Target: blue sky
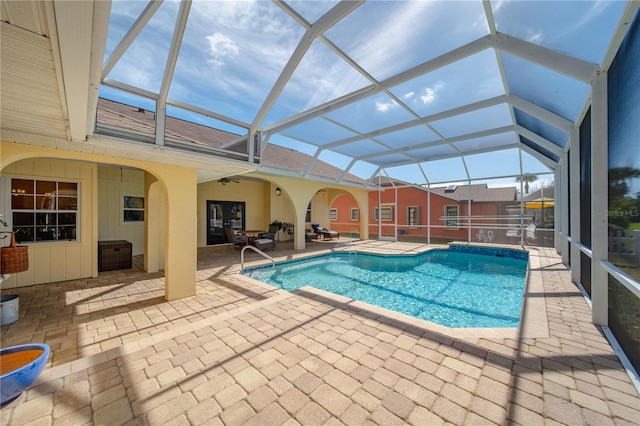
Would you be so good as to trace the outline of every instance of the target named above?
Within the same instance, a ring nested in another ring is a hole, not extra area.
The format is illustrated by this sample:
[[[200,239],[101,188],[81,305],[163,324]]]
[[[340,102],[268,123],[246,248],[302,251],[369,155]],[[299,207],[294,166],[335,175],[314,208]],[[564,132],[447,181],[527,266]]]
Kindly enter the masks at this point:
[[[364,157],[349,171],[362,177],[399,159],[416,160],[423,168],[418,175],[415,167],[391,167],[387,172],[410,183],[427,177],[431,183],[467,178],[467,171],[473,179],[517,174],[522,161],[522,171],[534,174],[550,170],[528,154],[507,146],[519,140],[513,130],[472,138],[467,135],[513,124],[513,119],[561,149],[566,145],[568,134],[503,103],[453,117],[426,121],[391,132],[385,129],[439,114],[449,110],[509,93],[521,97],[571,121],[578,119],[589,91],[589,85],[519,57],[489,48],[472,53],[457,62],[390,84],[400,74],[490,34],[490,27],[482,1],[367,1],[311,42],[263,120],[255,119],[309,26],[338,3],[334,1],[293,1],[285,4],[298,14],[298,20],[271,1],[193,1],[192,5],[168,97],[212,111],[239,122],[268,129],[284,124],[288,118],[369,87],[386,84],[388,88],[333,110],[312,120],[271,135],[270,142],[315,155],[320,148],[319,158],[347,168],[352,156]],[[498,32],[593,63],[601,62],[625,3],[620,1],[491,1],[491,11]],[[106,77],[154,93],[159,92],[180,2],[166,0]],[[113,0],[111,17],[105,61],[147,4],[143,1]],[[176,116],[238,133],[247,133],[242,127],[171,108]],[[155,110],[154,102],[103,87],[100,95]],[[454,144],[437,142],[443,138],[459,138]],[[383,152],[396,149],[408,151],[385,156]],[[487,154],[473,151],[506,148]],[[464,159],[445,157],[468,152]],[[442,160],[425,161],[436,156]],[[513,176],[503,180],[513,182]]]

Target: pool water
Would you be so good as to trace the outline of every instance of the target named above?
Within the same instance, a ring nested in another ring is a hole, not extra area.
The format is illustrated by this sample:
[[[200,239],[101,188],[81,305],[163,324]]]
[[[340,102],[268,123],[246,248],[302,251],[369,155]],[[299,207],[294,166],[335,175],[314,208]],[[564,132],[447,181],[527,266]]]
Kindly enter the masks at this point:
[[[289,291],[306,286],[310,286],[453,328],[481,327],[486,328],[517,327],[519,322],[527,267],[526,256],[512,256],[492,249],[491,255],[444,250],[434,250],[415,256],[384,256],[355,253],[334,253],[301,260],[279,263],[274,270],[269,266],[245,271],[245,275]]]

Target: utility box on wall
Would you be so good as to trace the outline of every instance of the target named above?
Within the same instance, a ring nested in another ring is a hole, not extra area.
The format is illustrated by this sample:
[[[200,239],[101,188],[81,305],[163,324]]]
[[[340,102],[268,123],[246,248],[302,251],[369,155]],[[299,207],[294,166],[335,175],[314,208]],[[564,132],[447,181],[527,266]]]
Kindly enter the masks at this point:
[[[99,272],[106,271],[124,269],[130,269],[132,266],[132,245],[130,242],[123,240],[115,240],[111,241],[98,241],[98,268]]]

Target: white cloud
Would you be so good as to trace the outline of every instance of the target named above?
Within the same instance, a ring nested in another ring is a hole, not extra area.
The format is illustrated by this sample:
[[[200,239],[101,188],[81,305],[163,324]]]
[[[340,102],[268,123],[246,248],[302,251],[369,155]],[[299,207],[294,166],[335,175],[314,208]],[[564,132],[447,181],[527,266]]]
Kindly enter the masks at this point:
[[[415,96],[415,92],[411,91],[412,92],[409,92],[403,95],[403,99],[411,99]]]
[[[209,62],[213,64],[215,68],[224,66],[227,58],[239,55],[239,48],[233,40],[222,34],[216,33],[205,37],[209,41],[210,55]]]
[[[420,97],[420,98],[424,105],[432,102],[435,100],[435,92],[434,90],[430,88],[426,88],[425,90],[425,94]]]
[[[530,34],[525,38],[530,42],[536,44],[542,44],[543,41],[545,37],[544,33],[540,30],[536,32],[530,32]]]
[[[560,34],[563,36],[574,31],[579,29],[586,24],[587,24],[594,19],[604,11],[609,5],[605,2],[595,2],[589,9],[579,16],[579,19],[573,24],[564,28],[564,31]]]
[[[381,112],[385,112],[397,106],[397,103],[393,101],[389,102],[383,102],[377,101],[375,106],[377,111]]]
[[[444,88],[444,83],[443,83],[439,81],[433,87],[429,87],[425,88],[424,94],[420,96],[420,100],[421,100],[423,104],[428,104],[433,102],[436,98],[439,91]]]
[[[403,7],[384,10],[390,14],[383,17],[372,17],[377,21],[373,24],[378,30],[367,35],[366,40],[357,40],[359,53],[357,59],[365,69],[380,68],[379,57],[391,57],[398,61],[403,57],[397,55],[397,46],[412,45],[415,35],[405,29],[421,26],[428,27],[432,22],[425,21],[425,17],[431,17],[423,11],[433,9],[433,3],[425,1],[403,3]],[[383,75],[388,71],[382,71]]]

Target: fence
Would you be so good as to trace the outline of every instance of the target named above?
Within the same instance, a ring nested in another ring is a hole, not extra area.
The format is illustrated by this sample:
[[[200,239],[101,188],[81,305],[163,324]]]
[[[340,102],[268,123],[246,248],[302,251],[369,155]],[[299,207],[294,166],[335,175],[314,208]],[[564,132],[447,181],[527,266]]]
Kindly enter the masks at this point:
[[[608,250],[610,255],[623,259],[633,261],[635,264],[640,263],[640,230],[636,230],[632,231],[631,236],[627,234],[628,230],[620,229],[610,229],[608,235]]]

